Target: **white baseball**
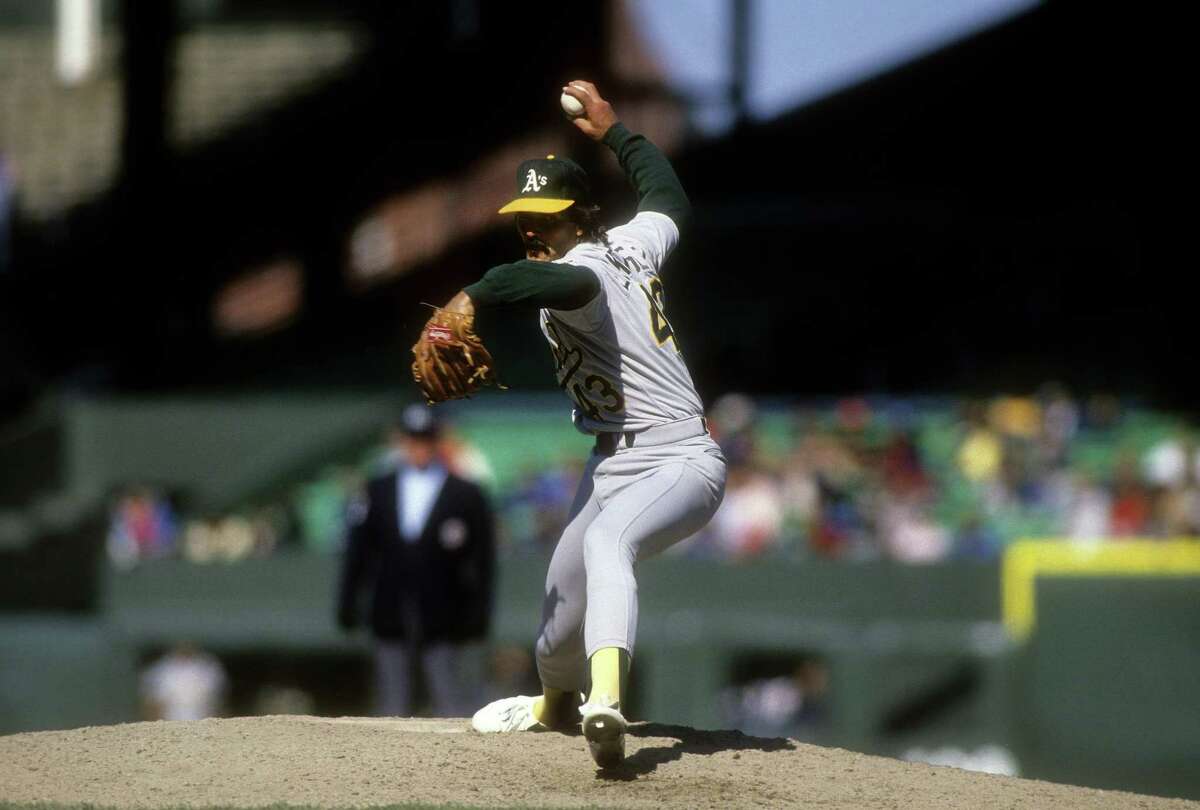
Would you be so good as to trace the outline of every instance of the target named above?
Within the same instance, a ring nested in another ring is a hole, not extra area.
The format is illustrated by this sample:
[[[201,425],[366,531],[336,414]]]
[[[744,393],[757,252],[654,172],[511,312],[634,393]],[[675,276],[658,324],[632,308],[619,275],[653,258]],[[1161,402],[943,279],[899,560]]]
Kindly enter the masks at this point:
[[[560,98],[560,103],[562,108],[567,115],[573,118],[583,116],[585,111],[582,102],[567,93],[563,93]]]

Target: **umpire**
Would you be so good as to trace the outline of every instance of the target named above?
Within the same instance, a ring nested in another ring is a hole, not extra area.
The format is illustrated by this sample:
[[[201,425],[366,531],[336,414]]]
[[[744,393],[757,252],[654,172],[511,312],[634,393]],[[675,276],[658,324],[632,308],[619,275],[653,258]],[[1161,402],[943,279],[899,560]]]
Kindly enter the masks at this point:
[[[440,427],[428,406],[415,405],[405,409],[389,440],[401,463],[394,470],[368,482],[365,499],[351,508],[336,620],[347,632],[358,626],[364,596],[369,597],[371,630],[374,637],[378,713],[385,716],[412,716],[414,675],[419,664],[436,716],[465,716],[479,699],[480,679],[468,650],[488,635],[494,580],[494,520],[487,498],[477,485],[450,472],[439,453]]]

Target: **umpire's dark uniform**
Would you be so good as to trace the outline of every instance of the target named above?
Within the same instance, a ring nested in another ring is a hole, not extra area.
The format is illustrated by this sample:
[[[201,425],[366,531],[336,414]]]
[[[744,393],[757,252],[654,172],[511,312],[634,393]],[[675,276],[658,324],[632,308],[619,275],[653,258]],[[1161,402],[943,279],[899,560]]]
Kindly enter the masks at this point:
[[[375,637],[379,711],[386,716],[411,716],[411,669],[420,662],[436,715],[465,716],[479,699],[478,673],[468,673],[463,657],[464,644],[485,639],[489,629],[494,579],[494,522],[487,499],[479,486],[450,473],[436,461],[417,467],[411,464],[412,452],[406,452],[410,462],[368,483],[365,502],[355,506],[351,515],[338,604],[338,623],[347,630],[356,626],[362,613],[361,596],[369,594],[370,625]],[[404,502],[405,492],[424,503],[423,523],[415,523]],[[408,427],[400,442],[434,441],[437,434],[423,434]],[[407,534],[402,527],[407,522],[420,529]]]

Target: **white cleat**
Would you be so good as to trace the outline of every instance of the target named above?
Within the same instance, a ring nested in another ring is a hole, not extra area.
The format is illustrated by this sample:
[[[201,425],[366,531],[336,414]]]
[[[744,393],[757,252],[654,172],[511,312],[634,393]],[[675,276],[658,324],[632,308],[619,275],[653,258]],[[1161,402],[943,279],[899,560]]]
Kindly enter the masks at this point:
[[[624,761],[625,747],[625,733],[628,723],[619,710],[604,705],[583,704],[580,709],[583,733],[588,743],[590,753],[597,766],[603,769],[618,767]]]
[[[533,705],[537,698],[533,696],[516,696],[491,702],[476,712],[472,718],[472,727],[479,733],[500,733],[520,731],[539,731],[545,728],[538,722],[533,713]]]

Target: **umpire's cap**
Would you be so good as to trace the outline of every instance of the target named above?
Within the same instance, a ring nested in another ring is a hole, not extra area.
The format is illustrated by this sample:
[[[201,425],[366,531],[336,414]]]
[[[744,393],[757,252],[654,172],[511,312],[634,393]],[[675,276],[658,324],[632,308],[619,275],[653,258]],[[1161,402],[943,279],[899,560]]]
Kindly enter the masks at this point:
[[[548,155],[545,159],[526,160],[519,165],[517,172],[517,197],[499,210],[500,214],[526,212],[547,214],[558,213],[577,203],[589,206],[591,199],[590,188],[587,174],[578,164],[571,160]]]
[[[436,438],[440,433],[441,425],[432,408],[422,404],[412,404],[403,409],[396,423],[396,429],[405,435],[416,438]]]

